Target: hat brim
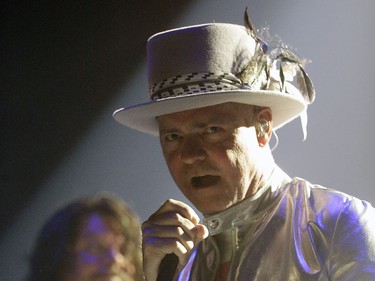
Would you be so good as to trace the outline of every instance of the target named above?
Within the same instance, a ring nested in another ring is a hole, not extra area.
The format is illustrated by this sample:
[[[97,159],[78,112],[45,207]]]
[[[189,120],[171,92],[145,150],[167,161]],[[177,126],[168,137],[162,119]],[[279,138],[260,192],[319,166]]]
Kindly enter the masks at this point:
[[[124,125],[142,132],[148,133],[157,136],[159,133],[156,117],[172,113],[188,110],[211,106],[228,102],[233,102],[252,105],[263,106],[271,108],[273,121],[273,130],[278,129],[298,116],[306,109],[306,104],[300,99],[293,95],[282,93],[277,91],[263,90],[254,91],[248,90],[233,90],[231,91],[220,91],[203,93],[191,94],[184,96],[171,97],[156,101],[142,103],[137,105],[118,109],[112,114],[115,120]]]

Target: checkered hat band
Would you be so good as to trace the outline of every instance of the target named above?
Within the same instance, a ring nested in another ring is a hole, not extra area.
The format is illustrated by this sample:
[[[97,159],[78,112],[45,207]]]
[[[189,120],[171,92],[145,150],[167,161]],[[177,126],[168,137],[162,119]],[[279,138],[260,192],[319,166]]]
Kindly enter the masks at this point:
[[[235,90],[243,87],[240,79],[230,73],[216,74],[210,72],[202,73],[197,73],[193,73],[182,75],[177,75],[173,77],[165,79],[155,84],[149,89],[149,93],[150,99],[154,101],[165,98],[172,97],[188,95],[197,93],[218,91],[225,90]]]

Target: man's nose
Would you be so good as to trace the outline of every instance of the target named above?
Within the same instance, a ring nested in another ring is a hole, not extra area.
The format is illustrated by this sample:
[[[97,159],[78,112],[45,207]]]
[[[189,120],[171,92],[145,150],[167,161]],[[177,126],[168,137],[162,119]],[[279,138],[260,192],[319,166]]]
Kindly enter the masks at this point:
[[[207,155],[202,138],[199,136],[193,135],[195,136],[186,136],[184,137],[181,155],[182,160],[187,164],[191,164],[195,162],[196,161],[203,160],[205,159]]]

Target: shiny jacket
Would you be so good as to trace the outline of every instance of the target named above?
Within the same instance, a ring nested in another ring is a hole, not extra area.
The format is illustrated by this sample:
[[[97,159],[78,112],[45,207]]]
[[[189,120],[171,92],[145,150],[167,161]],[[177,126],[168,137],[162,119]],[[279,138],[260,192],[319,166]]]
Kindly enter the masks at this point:
[[[297,178],[291,179],[277,168],[270,180],[254,197],[245,200],[221,213],[208,217],[204,221],[210,232],[210,236],[201,243],[193,253],[188,264],[180,274],[178,280],[205,281],[214,280],[222,255],[229,256],[230,264],[228,280],[245,281],[282,281],[286,280],[319,281],[327,280],[334,281],[375,281],[375,210],[370,204],[340,192],[313,185],[302,179]],[[220,236],[226,238],[227,243],[221,243],[221,248],[226,248],[220,252],[217,241]]]

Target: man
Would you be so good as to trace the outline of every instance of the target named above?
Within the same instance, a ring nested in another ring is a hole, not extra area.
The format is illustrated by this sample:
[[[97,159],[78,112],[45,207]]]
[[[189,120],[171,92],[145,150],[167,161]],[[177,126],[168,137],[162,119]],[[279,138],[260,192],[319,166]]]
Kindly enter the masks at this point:
[[[27,280],[32,281],[118,281],[138,281],[143,280],[141,265],[140,232],[140,223],[135,213],[130,210],[124,202],[116,197],[106,195],[77,199],[56,212],[45,224],[38,237],[30,263],[30,268]]]
[[[160,276],[169,270],[176,280],[240,280],[375,280],[375,211],[370,204],[340,192],[313,185],[300,178],[291,179],[275,164],[269,144],[272,132],[299,116],[305,133],[307,105],[313,102],[315,94],[314,88],[303,67],[303,62],[280,42],[273,49],[256,33],[245,12],[245,26],[215,23],[181,28],[156,34],[148,40],[148,65],[150,102],[117,110],[114,114],[115,119],[126,126],[148,133],[159,135],[162,150],[171,175],[181,191],[205,217],[202,225],[192,208],[183,203],[169,198],[143,225],[143,256],[145,277],[149,281],[162,280]],[[178,257],[178,267],[164,266],[163,259],[173,253]]]

